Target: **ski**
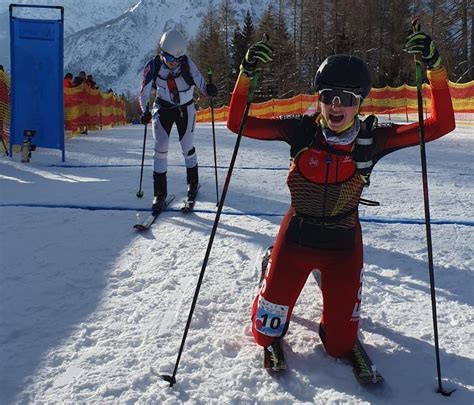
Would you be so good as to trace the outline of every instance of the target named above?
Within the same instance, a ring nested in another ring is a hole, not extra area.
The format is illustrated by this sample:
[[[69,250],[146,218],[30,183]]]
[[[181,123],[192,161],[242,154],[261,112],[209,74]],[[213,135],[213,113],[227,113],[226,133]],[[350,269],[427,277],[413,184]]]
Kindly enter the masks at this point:
[[[275,338],[273,342],[270,346],[264,348],[264,352],[263,367],[269,371],[269,372],[273,372],[278,373],[286,370],[286,364],[283,350],[281,346],[281,339]]]
[[[164,209],[174,200],[175,196],[173,195],[169,195],[166,199],[162,210],[156,213],[152,213],[147,216],[144,221],[141,222],[134,225],[134,229],[136,229],[138,233],[139,232],[143,232],[148,230],[153,224]]]
[[[195,195],[191,197],[188,196],[186,200],[183,201],[183,205],[181,209],[181,212],[185,213],[189,213],[193,211],[196,200],[196,197],[200,187],[199,185],[197,189]]]
[[[187,200],[183,201],[183,205],[181,209],[181,212],[186,213],[193,211],[195,203],[195,200],[192,200],[188,198]]]
[[[349,359],[352,364],[354,374],[360,384],[376,384],[384,381],[384,379],[377,369],[375,365],[371,360],[362,344],[358,338]]]

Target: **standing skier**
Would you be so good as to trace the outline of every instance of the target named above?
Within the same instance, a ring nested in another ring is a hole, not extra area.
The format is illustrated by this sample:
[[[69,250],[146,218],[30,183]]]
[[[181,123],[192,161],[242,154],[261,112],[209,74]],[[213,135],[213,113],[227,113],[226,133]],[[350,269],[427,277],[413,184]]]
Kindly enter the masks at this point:
[[[320,65],[315,77],[315,87],[319,95],[321,112],[311,116],[271,119],[248,117],[242,135],[255,139],[284,141],[290,145],[291,163],[287,180],[291,196],[291,205],[283,219],[273,248],[267,257],[268,262],[258,293],[253,302],[252,313],[252,330],[255,341],[272,354],[272,362],[280,350],[279,342],[288,329],[293,308],[310,273],[317,268],[323,300],[322,314],[319,326],[319,333],[327,353],[338,358],[353,357],[357,338],[361,303],[363,248],[358,209],[363,188],[369,184],[370,173],[376,162],[386,155],[402,148],[417,145],[419,141],[419,123],[403,125],[391,124],[377,127],[374,115],[361,121],[358,116],[361,105],[371,90],[371,77],[366,63],[357,57],[339,54],[330,56]],[[454,115],[447,80],[447,74],[434,44],[429,36],[420,31],[407,38],[405,48],[408,52],[421,54],[431,86],[431,117],[424,122],[426,141],[432,141],[452,131],[455,127]],[[259,63],[266,63],[272,59],[272,49],[263,41],[250,47],[241,65],[241,70],[231,99],[227,127],[237,133],[246,106],[248,93]]]
[[[198,163],[196,151],[193,142],[196,111],[193,98],[193,90],[196,85],[202,94],[213,97],[217,95],[217,88],[212,84],[207,84],[193,61],[186,54],[186,41],[180,32],[173,29],[163,33],[159,43],[160,52],[155,58],[148,62],[144,69],[139,101],[142,110],[141,123],[146,125],[152,119],[153,136],[155,141],[153,170],[154,196],[152,208],[154,213],[160,212],[163,207],[167,194],[167,158],[169,143],[169,136],[174,122],[176,125],[187,171],[188,199],[195,199],[198,188]],[[146,108],[153,88],[157,91],[151,112]]]

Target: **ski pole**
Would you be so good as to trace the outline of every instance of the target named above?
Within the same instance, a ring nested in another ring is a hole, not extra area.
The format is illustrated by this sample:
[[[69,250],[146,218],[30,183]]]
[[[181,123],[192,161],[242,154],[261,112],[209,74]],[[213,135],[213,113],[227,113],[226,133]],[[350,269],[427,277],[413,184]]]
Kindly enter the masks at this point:
[[[418,113],[420,148],[422,172],[422,176],[424,203],[425,219],[428,256],[428,260],[430,284],[433,324],[438,384],[438,393],[444,396],[450,396],[454,390],[448,391],[442,387],[441,371],[441,367],[439,349],[437,319],[436,298],[433,259],[430,215],[428,182],[424,127],[422,89],[421,66],[421,62],[419,55],[415,54],[414,59],[415,63]],[[415,19],[412,23],[413,33],[421,31],[419,19]]]
[[[170,383],[171,388],[176,382],[176,375],[180,360],[184,347],[187,335],[189,329],[199,293],[210,254],[220,217],[224,204],[238,152],[243,132],[247,119],[257,80],[257,73],[251,83],[251,86],[242,118],[233,153],[225,181],[211,233],[197,284],[182,339],[174,370],[172,375],[159,375],[162,379]]]
[[[213,97],[210,97],[211,120],[212,126],[213,141],[214,159],[215,170],[216,192],[216,206],[220,205],[219,204],[218,182],[217,167],[216,145],[215,131],[214,110],[213,101]],[[209,84],[212,84],[212,70],[210,67],[208,70],[208,76]]]
[[[140,176],[139,189],[136,195],[138,198],[142,198],[144,195],[144,193],[142,189],[142,185],[143,173],[144,165],[145,149],[146,143],[147,127],[147,123],[145,123],[144,126],[144,131],[143,148],[142,152],[141,171]],[[149,103],[147,102],[145,110],[145,114],[149,112]]]

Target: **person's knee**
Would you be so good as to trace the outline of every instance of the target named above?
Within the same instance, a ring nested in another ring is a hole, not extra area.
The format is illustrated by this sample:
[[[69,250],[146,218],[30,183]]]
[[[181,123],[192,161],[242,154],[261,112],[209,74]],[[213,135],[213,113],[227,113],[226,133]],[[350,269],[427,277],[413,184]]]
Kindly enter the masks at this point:
[[[167,156],[168,152],[159,152],[155,150],[154,159],[154,171],[160,173],[166,172],[167,170]]]
[[[197,160],[197,156],[195,148],[193,147],[188,151],[184,153],[183,153],[185,161],[186,167],[189,168],[194,167],[196,166],[198,162]]]
[[[259,341],[264,342],[272,341],[275,337],[282,337],[288,328],[287,326],[289,314],[289,306],[282,303],[274,303],[267,300],[261,295],[259,294],[254,302],[252,319],[253,329],[258,335]],[[266,337],[260,337],[260,335],[264,336]]]

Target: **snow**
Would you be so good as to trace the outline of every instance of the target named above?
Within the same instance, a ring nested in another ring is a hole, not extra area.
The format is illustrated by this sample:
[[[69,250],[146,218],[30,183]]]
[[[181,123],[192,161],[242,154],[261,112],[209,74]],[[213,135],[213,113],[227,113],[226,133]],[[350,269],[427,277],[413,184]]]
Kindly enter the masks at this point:
[[[1,223],[0,324],[0,404],[52,403],[151,404],[294,404],[474,404],[474,293],[473,179],[474,127],[460,127],[453,133],[427,146],[438,321],[443,388],[456,389],[450,400],[436,393],[437,382],[421,180],[418,148],[409,148],[385,157],[374,169],[372,184],[363,197],[381,202],[380,207],[364,207],[361,211],[365,248],[364,286],[360,337],[387,382],[378,387],[361,387],[353,376],[350,366],[325,354],[317,332],[322,300],[314,280],[310,277],[297,303],[285,344],[289,369],[285,375],[273,377],[261,369],[261,349],[254,344],[250,330],[250,305],[257,288],[261,255],[272,243],[290,199],[285,183],[289,149],[284,143],[243,139],[179,367],[176,386],[170,387],[158,374],[172,374],[215,216],[216,198],[211,125],[198,124],[195,138],[200,164],[201,190],[195,213],[184,216],[178,210],[185,193],[185,169],[175,129],[172,134],[169,157],[169,191],[178,197],[148,233],[136,234],[132,228],[138,212],[143,219],[152,202],[151,166],[152,140],[148,138],[144,183],[145,198],[137,199],[144,127],[128,126],[95,132],[66,141],[66,162],[61,164],[59,151],[37,149],[30,164],[20,164],[18,155],[0,158]],[[216,128],[219,189],[223,187],[236,138],[221,123]]]

